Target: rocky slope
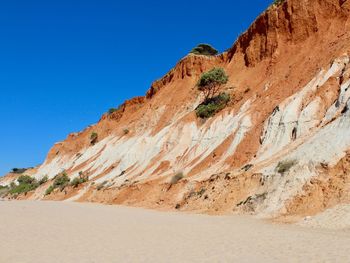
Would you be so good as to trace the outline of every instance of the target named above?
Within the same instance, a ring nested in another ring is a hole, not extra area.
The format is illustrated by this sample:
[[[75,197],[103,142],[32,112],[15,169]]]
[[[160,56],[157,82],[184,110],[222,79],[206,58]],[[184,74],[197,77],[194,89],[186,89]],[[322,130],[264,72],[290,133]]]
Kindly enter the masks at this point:
[[[89,176],[89,181],[76,188],[69,187],[63,191],[57,191],[45,197],[44,192],[51,182],[42,185],[34,192],[17,198],[88,201],[139,206],[160,209],[176,209],[212,213],[248,212],[266,216],[286,216],[314,214],[336,205],[350,202],[350,113],[349,108],[350,88],[350,0],[289,0],[278,6],[272,6],[261,15],[227,52],[215,57],[189,55],[184,58],[163,78],[153,83],[145,97],[138,97],[125,102],[116,112],[104,115],[98,123],[79,133],[72,134],[64,141],[54,145],[43,164],[29,173],[39,179],[46,175],[50,178],[64,171],[73,179],[81,172]],[[194,110],[203,99],[195,86],[201,73],[214,67],[223,67],[229,76],[229,82],[221,89],[231,95],[232,99],[229,105],[214,117],[204,121],[197,119]],[[182,172],[185,178],[174,184],[170,184],[171,178],[178,172]],[[90,137],[94,131],[99,135],[96,143],[92,145]],[[8,184],[15,178],[11,175],[2,179],[2,184]]]

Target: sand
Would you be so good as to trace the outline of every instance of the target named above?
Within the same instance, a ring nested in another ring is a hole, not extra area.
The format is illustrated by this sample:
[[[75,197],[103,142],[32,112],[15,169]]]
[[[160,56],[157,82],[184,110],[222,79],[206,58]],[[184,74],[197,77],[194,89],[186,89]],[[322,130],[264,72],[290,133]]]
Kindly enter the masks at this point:
[[[158,212],[135,208],[66,202],[24,201],[2,202],[0,204],[0,262],[12,263],[43,262],[179,262],[350,262],[350,232],[346,230],[336,230],[315,229],[292,225],[278,225],[255,219],[251,217],[237,216],[213,216]]]
[[[326,210],[315,216],[311,217],[306,217],[297,224],[303,226],[314,228],[319,228],[337,230],[343,230],[350,229],[350,204],[340,204],[336,206]]]

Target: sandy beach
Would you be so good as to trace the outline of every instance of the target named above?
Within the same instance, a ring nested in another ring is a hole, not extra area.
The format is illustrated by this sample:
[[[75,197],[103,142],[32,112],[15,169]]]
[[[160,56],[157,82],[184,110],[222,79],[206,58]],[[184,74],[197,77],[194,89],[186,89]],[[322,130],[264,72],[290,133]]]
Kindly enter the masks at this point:
[[[0,221],[0,262],[14,263],[41,262],[199,262],[350,262],[350,231],[318,229],[307,228],[293,225],[277,225],[249,217],[235,216],[212,216],[177,213],[166,213],[135,208],[66,202],[0,201],[1,212]]]

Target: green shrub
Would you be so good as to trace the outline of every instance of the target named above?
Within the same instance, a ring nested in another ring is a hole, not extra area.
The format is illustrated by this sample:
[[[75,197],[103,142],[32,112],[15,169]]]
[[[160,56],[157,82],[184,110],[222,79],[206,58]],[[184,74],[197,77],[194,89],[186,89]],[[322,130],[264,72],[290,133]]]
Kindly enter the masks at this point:
[[[285,161],[281,161],[277,164],[276,169],[276,171],[281,174],[283,174],[289,171],[293,166],[297,164],[297,161],[295,160],[283,160]]]
[[[129,133],[129,129],[126,128],[124,129],[123,130],[124,135],[127,135]]]
[[[34,178],[26,175],[21,175],[21,176],[17,178],[18,185],[17,185],[14,183],[11,184],[9,191],[10,194],[15,195],[29,192],[35,190],[39,185],[38,181]]]
[[[76,177],[71,181],[70,185],[75,188],[79,186],[79,185],[84,183],[88,181],[88,177],[84,176],[78,176],[80,177]]]
[[[197,83],[197,87],[199,91],[201,91],[204,95],[205,101],[209,99],[214,97],[218,92],[221,86],[227,83],[229,78],[228,77],[225,72],[223,68],[214,68],[209,71],[203,73]]]
[[[39,185],[45,184],[48,180],[48,176],[46,174],[44,177],[39,180]]]
[[[36,181],[36,179],[27,175],[22,175],[17,178],[17,182],[20,184],[31,184]]]
[[[110,108],[108,111],[109,114],[111,114],[117,111],[119,109],[114,108]]]
[[[225,108],[230,100],[230,96],[226,93],[222,93],[217,96],[206,100],[202,103],[196,108],[196,113],[197,117],[199,117],[203,119],[208,118],[213,116],[218,112]]]
[[[75,189],[77,187],[82,183],[80,178],[79,177],[75,177],[70,183],[70,185],[74,187]]]
[[[98,136],[97,132],[92,132],[90,136],[90,140],[91,144],[95,144],[97,142]]]
[[[200,44],[198,45],[190,51],[191,54],[200,55],[202,55],[213,56],[218,54],[218,52],[215,48],[208,44]]]
[[[176,184],[177,183],[184,178],[184,176],[182,172],[180,172],[178,173],[171,178],[170,183],[172,185]]]
[[[115,108],[111,108],[108,110],[108,114],[111,114],[117,111],[119,109]]]
[[[64,190],[66,186],[68,186],[70,182],[70,178],[68,177],[66,173],[62,173],[55,176],[54,180],[52,185],[48,187],[45,193],[45,195],[50,195],[53,190],[59,188],[61,192],[62,191]]]
[[[55,177],[53,184],[54,187],[56,188],[60,188],[62,190],[69,184],[70,180],[70,179],[67,175],[66,173],[63,173]]]
[[[9,193],[12,194],[17,194],[26,193],[36,189],[37,187],[37,186],[29,184],[20,184],[16,186],[15,187],[10,189]]]
[[[52,185],[48,187],[45,192],[45,195],[50,195],[53,191],[55,189],[53,185]]]

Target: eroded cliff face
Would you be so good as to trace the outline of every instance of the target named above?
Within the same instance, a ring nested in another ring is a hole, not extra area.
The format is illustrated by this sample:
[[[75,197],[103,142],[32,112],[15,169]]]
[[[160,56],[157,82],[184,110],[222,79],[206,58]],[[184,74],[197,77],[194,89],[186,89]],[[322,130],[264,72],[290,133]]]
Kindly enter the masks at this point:
[[[184,58],[163,78],[153,83],[145,97],[138,97],[126,102],[114,113],[104,115],[98,123],[77,134],[72,134],[63,142],[58,143],[51,149],[45,162],[32,173],[38,179],[46,175],[51,178],[64,170],[72,179],[82,172],[89,175],[89,183],[44,197],[44,192],[50,182],[25,197],[35,199],[75,200],[133,205],[161,209],[176,209],[211,213],[248,212],[268,216],[316,213],[338,203],[350,201],[348,173],[344,170],[340,179],[334,173],[348,158],[347,152],[350,148],[350,114],[349,110],[350,86],[350,50],[349,1],[329,0],[289,0],[277,7],[269,7],[237,41],[229,51],[215,57],[189,55]],[[194,111],[203,98],[195,86],[200,74],[214,67],[223,67],[229,76],[229,83],[221,89],[230,94],[232,99],[227,108],[205,122],[196,118]],[[184,178],[176,184],[169,183],[173,175],[180,171],[184,174]],[[90,136],[93,131],[99,135],[97,143],[91,144]],[[7,184],[12,180],[7,177],[2,182]]]

